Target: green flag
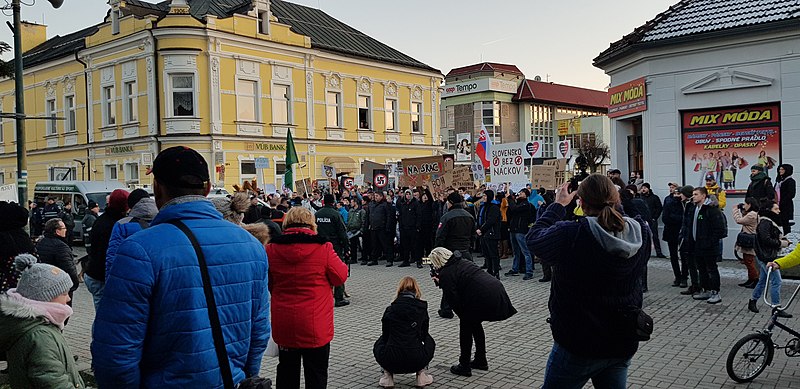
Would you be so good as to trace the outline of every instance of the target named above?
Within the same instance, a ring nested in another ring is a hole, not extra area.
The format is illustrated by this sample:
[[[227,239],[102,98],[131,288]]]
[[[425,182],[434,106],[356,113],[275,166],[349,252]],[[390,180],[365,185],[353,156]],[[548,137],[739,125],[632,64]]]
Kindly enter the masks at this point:
[[[290,129],[287,133],[285,164],[284,185],[291,190],[294,190],[294,179],[293,170],[294,166],[299,162],[294,144],[292,137]]]

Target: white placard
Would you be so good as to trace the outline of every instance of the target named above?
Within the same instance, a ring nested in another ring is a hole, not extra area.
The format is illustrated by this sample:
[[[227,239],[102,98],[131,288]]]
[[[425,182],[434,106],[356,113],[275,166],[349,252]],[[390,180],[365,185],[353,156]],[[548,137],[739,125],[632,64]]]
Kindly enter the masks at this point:
[[[526,148],[526,143],[520,142],[512,142],[514,143],[495,144],[492,146],[490,158],[490,172],[492,182],[522,182],[527,181],[524,171],[524,158],[527,153]]]
[[[485,170],[483,165],[481,161],[474,161],[471,166],[471,172],[472,170],[474,180],[481,182],[484,182],[486,178],[485,174]]]

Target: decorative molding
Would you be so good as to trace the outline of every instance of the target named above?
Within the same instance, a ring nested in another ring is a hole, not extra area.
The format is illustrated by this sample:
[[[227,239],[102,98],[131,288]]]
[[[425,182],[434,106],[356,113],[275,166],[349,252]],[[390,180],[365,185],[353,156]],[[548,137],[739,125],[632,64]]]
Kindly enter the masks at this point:
[[[330,140],[337,140],[339,141],[344,140],[345,134],[344,130],[340,129],[326,128],[327,139]]]
[[[422,87],[414,85],[411,89],[411,99],[414,101],[422,101],[423,97],[423,91]]]
[[[314,104],[313,99],[314,88],[313,77],[313,70],[307,68],[306,73],[306,100],[307,116],[308,138],[311,139],[316,137],[315,128]],[[307,60],[307,62],[311,63],[311,60]]]
[[[273,79],[281,80],[287,82],[291,82],[292,78],[292,68],[284,66],[273,65],[272,68]]]
[[[220,59],[216,56],[212,56],[210,61],[211,75],[211,93],[210,97],[211,109],[211,132],[215,134],[222,133],[221,110],[220,76]]]
[[[100,69],[101,75],[100,79],[101,81],[101,85],[112,84],[114,84],[115,80],[114,75],[114,67],[113,65],[111,66],[107,66]]]
[[[46,97],[47,99],[51,99],[55,98],[56,94],[56,85],[55,83],[51,81],[47,81],[45,86],[46,92]]]
[[[87,86],[87,98],[89,102],[89,105],[86,109],[92,112],[94,111],[93,98],[93,78],[91,69],[85,69],[85,78]],[[87,137],[88,143],[94,143],[94,128],[95,128],[93,123],[94,119],[94,114],[88,115],[88,120],[87,127],[88,131]]]
[[[137,72],[137,64],[135,60],[134,61],[130,61],[122,63],[122,81],[136,80]]]
[[[342,81],[341,76],[337,73],[331,73],[326,75],[325,74],[327,88],[332,90],[341,91],[342,89]]]
[[[105,129],[101,129],[101,140],[103,141],[116,140],[117,138],[117,130],[116,126],[111,128]]]
[[[392,81],[390,81],[385,87],[385,96],[390,97],[394,97],[395,99],[398,95],[398,87],[396,82]]]
[[[51,137],[46,139],[46,147],[49,148],[53,148],[58,147],[58,137]]]
[[[272,137],[275,137],[285,139],[287,135],[287,133],[291,130],[294,137],[295,133],[295,132],[293,128],[289,126],[272,125]]]
[[[767,87],[773,85],[775,79],[768,77],[762,76],[729,69],[721,71],[715,72],[701,79],[682,88],[681,90],[684,95],[720,91],[741,89],[759,87]]]
[[[194,118],[165,118],[165,127],[167,135],[174,134],[199,134],[200,132],[201,123],[200,119]]]
[[[358,136],[358,141],[361,142],[374,142],[374,132],[370,131],[359,131],[357,132]]]
[[[412,144],[421,144],[419,145],[425,144],[425,138],[423,134],[412,134]]]
[[[78,139],[77,134],[71,134],[69,135],[65,135],[64,140],[64,146],[72,146],[77,145],[77,141]]]
[[[75,77],[67,76],[63,78],[64,88],[64,94],[67,95],[74,94],[75,92]]]
[[[164,64],[165,70],[170,71],[196,71],[197,59],[196,60],[197,54],[195,53],[191,54],[187,53],[188,54],[176,54],[164,55]]]
[[[386,133],[385,136],[385,142],[388,143],[400,143],[400,134],[398,133]]]
[[[236,74],[242,76],[256,77],[257,79],[260,75],[259,68],[260,66],[258,62],[252,61],[243,60],[239,59],[237,62],[237,69]]]
[[[372,93],[372,83],[370,79],[366,77],[361,77],[358,81],[358,89],[359,93],[370,94]]]
[[[130,138],[138,137],[139,135],[139,128],[138,123],[131,123],[133,124],[124,125],[122,129],[123,131],[123,136],[122,134],[123,139]]]
[[[148,131],[149,135],[156,135],[158,130],[158,124],[157,120],[159,107],[155,104],[157,99],[153,98],[147,98],[148,106]],[[153,58],[149,56],[145,60],[146,66],[147,90],[148,96],[155,96],[157,92],[155,82]]]
[[[264,128],[263,124],[253,123],[236,123],[237,131],[237,135],[252,136],[263,136],[263,128]]]

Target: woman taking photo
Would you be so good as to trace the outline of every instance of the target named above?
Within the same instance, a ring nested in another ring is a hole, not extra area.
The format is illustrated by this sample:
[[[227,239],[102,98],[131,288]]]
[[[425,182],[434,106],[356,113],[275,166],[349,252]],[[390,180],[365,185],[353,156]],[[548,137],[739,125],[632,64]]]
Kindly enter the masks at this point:
[[[759,275],[755,262],[755,252],[754,248],[758,221],[759,204],[755,198],[747,197],[744,204],[739,204],[733,211],[733,218],[736,223],[742,225],[742,228],[737,239],[735,250],[741,253],[742,257],[742,262],[746,267],[748,275],[748,279],[743,283],[737,285],[748,288],[754,288],[758,281]]]
[[[615,209],[620,202],[619,193],[609,178],[598,174],[593,174],[582,181],[576,192],[568,193],[568,183],[562,186],[556,196],[556,202],[550,205],[539,218],[527,235],[528,245],[544,263],[553,266],[553,279],[549,303],[551,328],[554,342],[547,366],[543,389],[581,388],[591,379],[595,387],[612,388],[625,388],[628,365],[638,348],[636,319],[642,306],[642,286],[640,280],[651,246],[650,230],[644,220],[625,217]],[[566,215],[565,208],[577,194],[586,217],[575,221],[563,221]]]
[[[416,280],[412,277],[406,276],[400,280],[397,290],[396,299],[386,309],[382,319],[382,334],[373,346],[373,353],[377,362],[385,371],[379,382],[379,386],[387,388],[394,387],[394,374],[405,374],[416,373],[416,379],[415,386],[422,387],[429,385],[433,382],[433,377],[427,373],[426,368],[434,356],[435,343],[429,332],[429,317],[427,311],[427,302],[421,299],[422,293]]]
[[[321,389],[327,386],[327,373],[331,342],[334,332],[332,287],[345,284],[348,272],[347,266],[338,258],[331,243],[318,236],[314,215],[304,207],[292,207],[286,215],[283,224],[283,234],[273,238],[266,247],[269,264],[269,287],[271,295],[272,338],[279,347],[279,362],[277,367],[276,388],[296,389],[300,387],[300,370],[301,358],[304,367],[305,385],[307,389]]]
[[[760,275],[748,304],[748,309],[754,313],[758,313],[757,304],[758,299],[763,295],[766,284],[766,264],[775,261],[781,248],[788,247],[789,242],[784,238],[780,224],[780,209],[777,203],[772,202],[766,205],[762,208],[756,232],[755,252]],[[770,277],[770,284],[769,288],[771,300],[773,304],[780,304],[780,294],[781,276],[779,271],[773,271]],[[791,318],[791,315],[782,310],[778,312],[778,317]]]

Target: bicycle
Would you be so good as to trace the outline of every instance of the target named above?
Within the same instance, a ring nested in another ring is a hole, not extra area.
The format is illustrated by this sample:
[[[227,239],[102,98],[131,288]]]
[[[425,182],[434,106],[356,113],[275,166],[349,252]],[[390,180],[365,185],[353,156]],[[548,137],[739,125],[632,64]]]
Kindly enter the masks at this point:
[[[771,303],[767,298],[769,287],[769,278],[773,268],[769,268],[767,272],[765,289],[763,298],[766,304],[772,308],[772,315],[763,329],[745,336],[735,343],[728,355],[726,363],[726,370],[731,379],[739,383],[750,382],[759,376],[772,362],[775,351],[783,349],[785,354],[789,357],[800,357],[800,334],[778,321],[778,313],[787,309],[792,303],[800,290],[800,286],[796,289],[784,307]],[[772,335],[775,326],[795,336],[787,342],[785,346],[781,346],[773,341]],[[740,355],[740,351],[745,351]]]

